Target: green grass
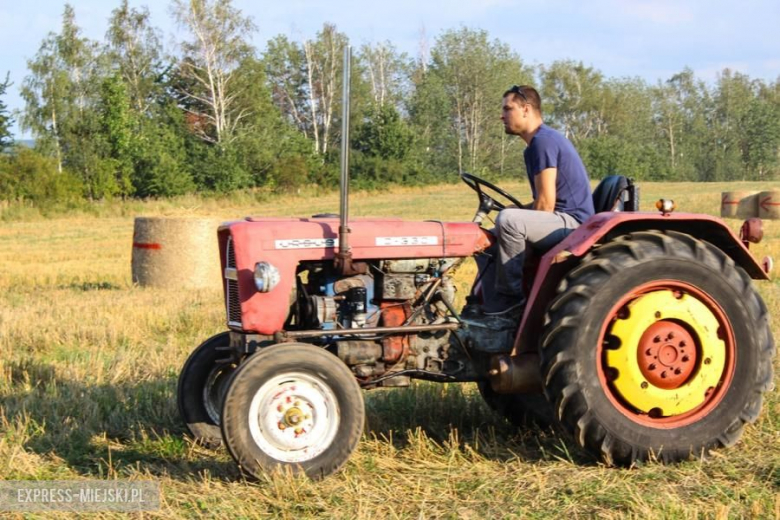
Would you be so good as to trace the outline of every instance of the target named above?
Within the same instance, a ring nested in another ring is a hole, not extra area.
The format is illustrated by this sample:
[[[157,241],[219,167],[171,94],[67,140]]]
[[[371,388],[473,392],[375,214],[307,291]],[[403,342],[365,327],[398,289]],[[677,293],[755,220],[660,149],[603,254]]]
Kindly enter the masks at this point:
[[[780,403],[776,392],[769,395],[758,423],[749,427],[737,447],[715,453],[710,460],[666,466],[650,462],[631,469],[607,468],[554,431],[534,429],[517,431],[487,408],[473,385],[415,383],[411,388],[377,390],[366,393],[367,419],[365,436],[344,470],[318,483],[278,473],[255,483],[243,480],[226,451],[209,451],[187,441],[175,405],[176,378],[183,361],[199,342],[225,328],[220,287],[187,292],[138,288],[131,284],[130,265],[133,219],[135,215],[201,215],[226,220],[247,215],[300,215],[338,211],[337,193],[309,193],[284,197],[248,193],[230,198],[187,197],[170,201],[113,203],[80,207],[48,217],[34,208],[4,208],[0,230],[0,461],[0,479],[158,479],[162,485],[162,510],[144,516],[166,518],[306,518],[318,516],[361,518],[780,518]],[[470,220],[477,198],[463,185],[355,193],[350,205],[353,216],[399,216],[409,219]],[[681,211],[718,214],[721,191],[778,189],[780,185],[736,184],[642,184],[643,210],[663,195],[676,200]],[[780,260],[780,222],[766,222],[766,240],[755,248],[757,257],[769,254]],[[774,317],[780,310],[778,278],[757,285]],[[505,184],[509,191],[527,200],[528,189],[519,182]],[[474,269],[463,268],[457,281],[462,293]],[[740,222],[728,221],[735,231]]]

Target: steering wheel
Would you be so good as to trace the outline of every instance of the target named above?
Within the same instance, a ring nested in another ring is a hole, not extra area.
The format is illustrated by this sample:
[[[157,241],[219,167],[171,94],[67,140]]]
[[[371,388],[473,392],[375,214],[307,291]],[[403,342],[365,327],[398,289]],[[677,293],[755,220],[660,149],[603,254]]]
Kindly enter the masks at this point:
[[[474,175],[465,172],[460,174],[460,178],[471,188],[478,194],[479,201],[479,205],[473,221],[479,223],[488,214],[494,210],[500,211],[506,208],[505,204],[496,200],[496,198],[490,194],[485,192],[486,189],[499,195],[519,208],[523,208],[523,204],[510,194],[504,190],[489,182]]]

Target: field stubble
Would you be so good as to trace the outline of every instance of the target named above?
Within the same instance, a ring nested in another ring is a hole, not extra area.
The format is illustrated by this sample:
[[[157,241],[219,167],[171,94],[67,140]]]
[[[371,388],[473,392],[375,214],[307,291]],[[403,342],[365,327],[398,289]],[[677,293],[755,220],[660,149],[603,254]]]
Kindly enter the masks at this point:
[[[367,431],[359,447],[342,472],[317,483],[279,473],[258,482],[244,482],[226,452],[207,450],[187,442],[175,406],[176,377],[187,355],[199,342],[225,328],[220,288],[192,291],[144,289],[131,285],[130,267],[133,215],[198,215],[227,219],[250,215],[297,215],[338,210],[337,193],[315,197],[295,196],[273,198],[200,199],[195,197],[147,203],[113,203],[73,214],[46,218],[33,211],[6,218],[0,230],[0,456],[0,479],[156,479],[161,481],[163,508],[149,517],[309,517],[323,515],[344,518],[558,518],[562,517],[641,518],[780,518],[780,403],[776,392],[768,395],[760,421],[748,428],[738,447],[718,452],[706,462],[693,461],[671,466],[650,463],[631,469],[605,468],[555,432],[536,429],[517,431],[485,407],[473,385],[414,384],[411,388],[367,392]],[[383,192],[353,194],[351,205],[352,216],[399,216],[409,219],[469,220],[477,198],[462,184],[429,188],[401,188]],[[680,211],[718,214],[721,190],[779,188],[773,185],[741,184],[643,184],[643,210],[662,195],[676,200]],[[759,258],[768,253],[780,260],[780,222],[765,222],[765,241],[754,249]],[[773,316],[779,315],[778,278],[757,285]],[[457,275],[461,298],[467,292],[475,268],[466,264]],[[525,200],[530,194],[521,183],[506,183],[507,189]],[[736,231],[740,222],[728,221]]]

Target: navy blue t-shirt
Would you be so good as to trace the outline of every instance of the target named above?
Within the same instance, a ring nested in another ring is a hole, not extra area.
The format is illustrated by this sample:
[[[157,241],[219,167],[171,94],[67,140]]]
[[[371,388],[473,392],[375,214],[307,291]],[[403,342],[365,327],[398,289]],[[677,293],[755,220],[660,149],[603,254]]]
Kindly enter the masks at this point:
[[[580,157],[572,144],[565,136],[546,125],[542,124],[524,152],[524,160],[534,199],[537,195],[534,180],[535,175],[548,168],[557,168],[555,211],[569,214],[581,223],[594,214],[594,209],[589,179],[586,169]]]

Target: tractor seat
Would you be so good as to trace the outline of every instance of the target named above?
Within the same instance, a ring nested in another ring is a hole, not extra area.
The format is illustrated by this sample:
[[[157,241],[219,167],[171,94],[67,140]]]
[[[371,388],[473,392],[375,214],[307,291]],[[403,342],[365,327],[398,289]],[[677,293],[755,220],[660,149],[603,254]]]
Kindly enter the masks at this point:
[[[629,200],[629,192],[632,184],[627,177],[619,175],[611,175],[604,178],[597,186],[593,192],[593,202],[595,213],[614,211],[636,211],[636,209],[626,207]]]

